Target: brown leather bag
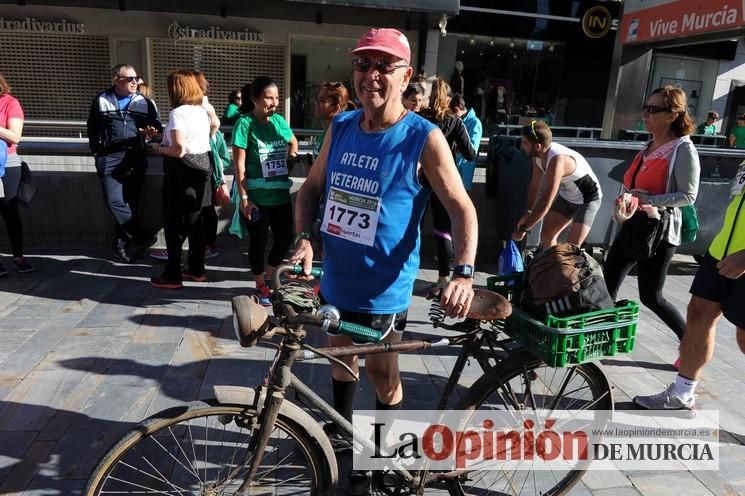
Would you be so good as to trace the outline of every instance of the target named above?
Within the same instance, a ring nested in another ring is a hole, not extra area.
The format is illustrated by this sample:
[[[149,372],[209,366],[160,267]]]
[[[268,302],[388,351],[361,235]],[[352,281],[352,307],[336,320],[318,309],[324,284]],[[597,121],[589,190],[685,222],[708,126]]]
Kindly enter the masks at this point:
[[[579,314],[594,310],[612,308],[614,304],[607,290],[600,265],[582,249],[570,243],[561,243],[540,252],[528,265],[525,274],[522,308],[541,321],[548,315],[563,316]]]

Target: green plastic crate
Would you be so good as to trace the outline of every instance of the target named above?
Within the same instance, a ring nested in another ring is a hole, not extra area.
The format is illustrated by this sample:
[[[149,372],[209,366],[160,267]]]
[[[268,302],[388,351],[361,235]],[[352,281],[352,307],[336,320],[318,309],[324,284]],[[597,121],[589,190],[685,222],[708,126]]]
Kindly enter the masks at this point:
[[[513,307],[512,315],[504,323],[504,332],[524,346],[552,367],[563,367],[576,365],[623,353],[628,353],[633,351],[640,304],[633,301],[619,301],[615,308],[590,312],[567,317],[548,316],[545,323],[541,323],[519,308]],[[506,276],[498,276],[487,279],[487,288],[502,294],[512,301],[519,301],[522,289],[522,273]]]

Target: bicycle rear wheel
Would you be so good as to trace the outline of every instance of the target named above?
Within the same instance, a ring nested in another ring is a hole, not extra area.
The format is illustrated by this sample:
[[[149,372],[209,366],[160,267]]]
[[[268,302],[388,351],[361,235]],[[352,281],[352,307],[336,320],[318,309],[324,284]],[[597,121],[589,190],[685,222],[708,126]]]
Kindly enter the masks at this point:
[[[245,479],[248,470],[244,463],[248,456],[247,451],[252,435],[256,413],[251,406],[198,403],[165,411],[139,425],[122,438],[103,458],[89,480],[85,495],[90,496],[108,494],[213,495],[234,495]],[[332,494],[333,477],[323,451],[304,428],[280,413],[249,494],[275,495],[300,494],[324,495]]]
[[[457,410],[500,411],[513,412],[521,410],[530,410],[539,414],[557,410],[613,410],[613,401],[610,387],[601,370],[592,363],[569,368],[552,368],[539,361],[534,360],[520,367],[507,370],[492,369],[483,375],[466,393],[456,407]],[[526,461],[526,469],[512,468],[468,472],[447,482],[449,492],[453,495],[507,494],[512,495],[563,495],[580,480],[586,470],[582,468],[562,471],[532,470]]]

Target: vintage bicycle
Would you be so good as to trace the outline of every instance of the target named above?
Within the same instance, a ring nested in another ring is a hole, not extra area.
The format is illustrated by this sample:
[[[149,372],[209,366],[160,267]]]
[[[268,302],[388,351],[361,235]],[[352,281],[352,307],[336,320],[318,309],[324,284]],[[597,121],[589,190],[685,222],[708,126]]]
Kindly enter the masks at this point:
[[[89,481],[85,492],[87,496],[110,494],[221,495],[244,494],[297,494],[330,495],[337,491],[338,469],[336,455],[321,424],[296,403],[307,405],[351,439],[354,427],[291,371],[301,356],[321,357],[344,365],[337,357],[359,354],[414,351],[453,346],[461,349],[437,406],[445,410],[469,360],[475,360],[484,372],[456,403],[454,410],[530,411],[547,415],[556,410],[613,410],[612,388],[599,367],[592,363],[550,366],[505,332],[512,308],[506,298],[488,290],[478,290],[467,319],[449,325],[434,308],[431,318],[433,326],[455,331],[453,336],[432,339],[404,340],[396,344],[380,342],[379,331],[339,320],[336,308],[321,304],[312,288],[299,280],[281,284],[282,273],[301,273],[300,266],[282,265],[274,273],[273,317],[249,296],[236,296],[232,302],[234,328],[242,347],[256,346],[260,340],[277,348],[267,379],[257,387],[214,386],[214,399],[169,409],[150,418],[127,433],[102,459]],[[431,486],[455,495],[476,494],[565,494],[582,476],[587,467],[578,465],[562,471],[534,471],[530,466],[516,469],[473,471],[411,471],[396,465],[389,471],[372,474],[372,491],[377,494],[422,494]],[[361,345],[318,349],[305,342],[308,332],[318,331],[348,335]],[[503,281],[501,289],[506,293],[515,291],[514,281]],[[286,399],[291,389],[298,403]],[[313,275],[320,277],[321,269],[314,269]]]

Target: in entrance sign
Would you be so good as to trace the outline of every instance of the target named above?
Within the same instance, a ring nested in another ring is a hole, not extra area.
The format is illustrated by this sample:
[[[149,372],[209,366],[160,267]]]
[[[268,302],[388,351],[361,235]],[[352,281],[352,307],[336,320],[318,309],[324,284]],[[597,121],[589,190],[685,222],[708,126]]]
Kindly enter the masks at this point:
[[[601,38],[607,34],[612,29],[618,29],[618,19],[613,19],[609,10],[603,6],[598,5],[588,9],[583,16],[581,21],[582,29],[586,36],[594,39]]]

